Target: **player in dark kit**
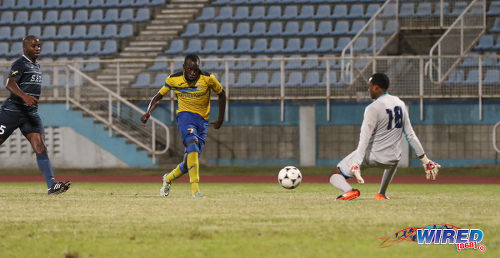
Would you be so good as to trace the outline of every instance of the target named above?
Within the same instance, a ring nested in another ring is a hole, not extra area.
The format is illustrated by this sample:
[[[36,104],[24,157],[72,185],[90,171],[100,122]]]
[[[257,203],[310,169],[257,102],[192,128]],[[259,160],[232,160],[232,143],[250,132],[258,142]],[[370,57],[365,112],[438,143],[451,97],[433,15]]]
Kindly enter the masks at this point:
[[[41,47],[39,39],[34,36],[30,35],[23,39],[23,50],[24,54],[13,63],[9,75],[6,87],[11,93],[9,97],[5,100],[0,109],[0,145],[10,136],[15,129],[19,128],[24,136],[27,138],[36,154],[37,163],[46,181],[48,188],[48,194],[58,194],[67,191],[71,185],[71,181],[61,182],[55,182],[53,171],[48,157],[44,139],[44,128],[38,113],[38,103],[41,91],[42,77],[40,66],[36,61],[40,53]]]

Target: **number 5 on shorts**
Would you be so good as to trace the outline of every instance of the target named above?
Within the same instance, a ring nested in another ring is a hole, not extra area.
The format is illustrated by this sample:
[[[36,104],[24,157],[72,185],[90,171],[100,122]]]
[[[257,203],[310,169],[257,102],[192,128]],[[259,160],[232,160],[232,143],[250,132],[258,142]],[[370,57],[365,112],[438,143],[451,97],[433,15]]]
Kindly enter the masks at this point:
[[[5,131],[6,126],[2,125],[0,125],[0,135],[3,135]]]

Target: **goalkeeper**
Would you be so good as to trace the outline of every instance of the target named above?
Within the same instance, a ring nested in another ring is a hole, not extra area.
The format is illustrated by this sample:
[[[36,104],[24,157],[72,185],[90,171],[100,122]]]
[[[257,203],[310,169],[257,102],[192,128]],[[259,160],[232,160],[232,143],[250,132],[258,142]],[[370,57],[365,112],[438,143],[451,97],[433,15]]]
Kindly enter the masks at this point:
[[[379,191],[376,195],[376,200],[387,200],[386,191],[388,186],[396,172],[398,163],[401,158],[401,139],[404,134],[408,142],[417,156],[421,161],[426,173],[426,178],[434,180],[436,179],[440,165],[428,159],[418,138],[414,133],[405,104],[397,97],[387,93],[389,86],[389,79],[384,73],[376,73],[370,77],[368,85],[371,98],[375,100],[365,108],[364,118],[362,123],[359,142],[356,150],[340,161],[334,170],[329,180],[332,185],[345,193],[337,197],[337,200],[351,200],[356,198],[360,195],[360,191],[352,188],[346,180],[348,178],[355,177],[360,184],[364,183],[361,173],[360,167],[379,167],[384,168],[384,170]]]

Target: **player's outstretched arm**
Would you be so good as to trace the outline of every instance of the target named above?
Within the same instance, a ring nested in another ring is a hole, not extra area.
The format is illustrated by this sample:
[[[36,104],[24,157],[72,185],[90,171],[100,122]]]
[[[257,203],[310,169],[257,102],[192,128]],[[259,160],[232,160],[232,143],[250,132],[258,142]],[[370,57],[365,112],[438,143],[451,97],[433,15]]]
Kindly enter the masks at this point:
[[[163,96],[159,91],[151,100],[148,106],[146,113],[143,115],[142,115],[140,119],[144,126],[146,124],[151,115],[151,114],[158,105],[160,100],[164,97]]]
[[[22,90],[19,88],[18,83],[19,79],[10,77],[8,80],[6,87],[10,92],[22,98],[25,103],[30,106],[35,105],[35,107],[38,103],[38,99],[32,96],[28,95]]]
[[[426,179],[429,179],[436,180],[436,178],[438,174],[439,168],[441,168],[441,166],[437,163],[427,158],[427,157],[425,154],[420,157],[419,157],[425,170],[426,175]]]
[[[222,125],[224,121],[225,110],[226,106],[226,96],[224,90],[219,94],[218,93],[219,98],[218,99],[219,111],[218,116],[218,120],[212,121],[211,124],[213,125],[215,129],[219,129]]]

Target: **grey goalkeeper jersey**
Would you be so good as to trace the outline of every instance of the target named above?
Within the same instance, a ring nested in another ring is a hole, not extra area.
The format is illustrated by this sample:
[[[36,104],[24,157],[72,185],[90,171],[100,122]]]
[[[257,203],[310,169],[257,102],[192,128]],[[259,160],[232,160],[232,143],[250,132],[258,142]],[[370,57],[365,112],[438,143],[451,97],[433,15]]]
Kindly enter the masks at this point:
[[[396,164],[401,158],[401,138],[405,135],[408,142],[417,156],[423,155],[424,151],[421,144],[412,127],[405,104],[398,97],[387,94],[383,94],[372,103],[366,107],[361,128],[359,143],[353,161],[361,165],[363,160],[373,161],[381,164],[390,165]]]

